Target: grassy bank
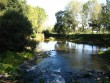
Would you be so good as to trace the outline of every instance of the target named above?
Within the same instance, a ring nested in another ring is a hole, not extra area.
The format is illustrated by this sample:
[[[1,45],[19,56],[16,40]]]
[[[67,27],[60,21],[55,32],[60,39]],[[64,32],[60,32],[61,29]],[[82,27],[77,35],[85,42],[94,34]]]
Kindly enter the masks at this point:
[[[94,44],[97,45],[105,46],[109,47],[110,45],[110,34],[72,34],[68,35],[64,34],[52,34],[46,33],[45,36],[46,38],[53,37],[57,39],[64,39],[78,43]]]
[[[6,80],[15,80],[15,76],[17,76],[19,72],[18,69],[19,65],[25,61],[30,59],[31,57],[32,59],[33,53],[31,52],[25,52],[27,51],[23,52],[12,52],[8,51],[4,53],[0,53],[0,75],[3,75],[3,77],[1,81],[0,79],[0,83],[1,83],[2,80],[3,82],[4,78]]]
[[[99,56],[102,57],[110,66],[110,46],[106,51],[102,52],[99,52]]]
[[[109,81],[109,82],[106,83],[110,83],[110,47],[106,50],[107,51],[101,52],[100,51],[98,55],[100,59],[101,57],[101,59],[100,63],[104,63],[105,64],[104,68],[108,68],[106,70],[108,71]]]

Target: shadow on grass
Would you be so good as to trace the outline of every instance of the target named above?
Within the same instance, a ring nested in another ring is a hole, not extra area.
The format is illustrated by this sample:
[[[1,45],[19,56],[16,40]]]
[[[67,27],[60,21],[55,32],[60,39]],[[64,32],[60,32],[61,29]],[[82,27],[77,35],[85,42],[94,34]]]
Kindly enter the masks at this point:
[[[3,76],[11,80],[14,80],[16,74],[17,76],[19,74],[19,70],[18,69],[19,65],[23,63],[25,61],[30,59],[31,57],[32,59],[33,53],[31,52],[12,52],[8,51],[4,53],[1,53],[0,56],[0,75],[5,75]]]

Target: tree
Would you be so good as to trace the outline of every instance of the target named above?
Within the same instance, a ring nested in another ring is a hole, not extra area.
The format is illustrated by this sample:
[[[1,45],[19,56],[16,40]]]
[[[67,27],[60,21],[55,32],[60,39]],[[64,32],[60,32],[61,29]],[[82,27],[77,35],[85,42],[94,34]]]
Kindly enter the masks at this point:
[[[21,3],[26,4],[25,0],[0,0],[0,10],[3,10],[11,8],[14,9],[19,9]]]
[[[66,7],[64,11],[58,11],[55,15],[57,20],[57,24],[56,22],[54,29],[57,33],[66,34],[71,32],[75,32],[76,27],[78,26],[79,18],[80,4],[77,0],[74,0],[70,2]]]
[[[105,29],[109,31],[110,31],[110,0],[106,0],[107,2],[107,4],[106,5],[102,4],[101,5],[101,11],[98,17],[99,17],[98,21],[99,23],[103,28],[103,34],[105,30]]]
[[[107,17],[107,13],[106,8],[108,8],[104,5],[101,5],[102,9],[101,14],[100,12],[100,16],[99,20],[100,18],[99,22],[100,24],[103,28],[103,34],[106,28],[107,30],[107,24],[108,20]]]
[[[103,21],[106,21],[102,24],[104,24],[106,29],[109,31],[110,31],[110,11],[107,11],[105,15],[107,15],[102,17],[106,19]]]
[[[29,38],[32,33],[33,32],[31,23],[29,22],[27,17],[25,17],[22,13],[21,15],[18,11],[12,10],[8,10],[8,12],[7,10],[1,18],[0,21],[0,51],[4,51],[8,50],[15,51],[21,51],[25,49],[28,44],[30,40],[30,38]]]
[[[80,12],[82,23],[82,32],[84,32],[84,28],[87,26],[89,18],[88,19],[89,13],[88,1],[86,4],[85,2],[82,6],[81,12]]]
[[[66,29],[65,24],[64,20],[65,22],[64,17],[64,11],[60,11],[55,14],[57,21],[57,22],[54,27],[55,32],[62,34],[66,33],[66,30],[65,27]]]
[[[37,33],[39,32],[42,32],[44,30],[43,27],[43,23],[44,23],[47,16],[46,13],[44,9],[39,7],[34,8],[36,9],[37,13],[37,28],[36,26],[35,30]]]
[[[35,27],[37,26],[37,12],[35,8],[36,7],[34,7],[30,5],[26,5],[26,6],[23,12],[26,17],[28,18],[32,25],[32,27],[35,31]]]
[[[25,9],[26,11],[26,4],[25,0],[0,0],[0,15],[3,15],[5,11],[12,9],[13,10],[19,11],[19,13],[23,13],[24,11]]]
[[[103,17],[107,18],[105,19],[106,25],[106,29],[110,31],[110,0],[106,0],[106,3],[107,1],[105,8],[106,6],[106,16],[103,15]]]
[[[62,11],[60,11],[55,14],[57,20],[57,24],[56,22],[54,29],[57,33],[63,34],[66,34],[72,32],[76,25],[74,21],[74,19],[70,11],[66,10]]]
[[[110,10],[110,0],[106,0],[106,6],[107,10]]]
[[[8,5],[8,0],[0,0],[0,10],[6,9],[7,3]]]
[[[73,28],[76,28],[73,30],[77,29],[80,22],[80,18],[79,20],[80,16],[80,13],[81,5],[80,1],[79,3],[78,0],[73,0],[67,5],[66,9],[67,7],[67,10],[71,11],[72,16],[74,19],[74,23],[77,25]]]
[[[92,24],[97,24],[98,25],[99,23],[99,16],[101,12],[101,6],[98,2],[97,0],[92,0],[90,1],[89,1],[90,15],[90,20]],[[96,29],[97,31],[98,33],[98,26],[97,28],[97,30],[96,28],[94,25],[92,28],[92,32],[93,34],[93,29],[95,29]]]
[[[45,10],[43,8],[30,6],[31,5],[27,5],[25,9],[24,8],[24,13],[28,18],[29,20],[32,24],[32,26],[34,30],[36,33],[41,32],[42,32],[43,28],[42,25],[43,27],[43,23],[44,23],[47,16]]]

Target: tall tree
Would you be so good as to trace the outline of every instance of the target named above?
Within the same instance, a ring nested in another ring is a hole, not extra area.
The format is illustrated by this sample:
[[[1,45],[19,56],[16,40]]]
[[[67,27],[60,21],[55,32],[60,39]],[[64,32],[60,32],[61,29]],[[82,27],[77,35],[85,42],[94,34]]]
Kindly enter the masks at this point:
[[[105,19],[106,25],[106,29],[110,31],[110,0],[106,0],[106,16],[102,16],[107,18],[106,19],[106,21]]]
[[[93,0],[89,1],[90,5],[89,3],[90,13],[90,20],[92,24],[94,24],[98,25],[99,24],[99,20],[98,22],[99,18],[98,20],[99,16],[101,12],[101,6],[98,2],[97,0]],[[93,29],[96,29],[98,33],[98,26],[97,29],[94,25],[92,28],[92,32],[93,34]]]
[[[31,5],[27,5],[27,6],[24,13],[25,13],[25,14],[29,19],[32,24],[32,26],[36,33],[41,32],[42,32],[43,28],[42,25],[43,27],[43,23],[44,23],[47,16],[45,10],[43,8],[30,6]]]
[[[67,5],[66,9],[67,7],[67,10],[71,11],[71,13],[74,19],[75,22],[76,20],[75,24],[76,22],[76,26],[78,29],[78,23],[80,23],[80,18],[79,20],[80,16],[79,12],[80,14],[81,3],[77,1],[79,0],[73,0]]]
[[[74,16],[71,16],[74,14],[71,14],[71,11],[65,10],[64,11],[60,11],[55,14],[56,15],[57,23],[55,25],[54,30],[58,33],[62,34],[66,34],[72,32],[75,28],[76,24],[75,21]]]
[[[88,1],[86,4],[85,2],[82,6],[80,14],[81,15],[82,25],[82,32],[84,32],[84,28],[87,27],[89,18],[89,12]]]
[[[100,16],[99,21],[99,22],[103,29],[103,34],[106,28],[107,29],[108,18],[107,13],[107,9],[106,11],[107,7],[107,6],[103,4],[101,5],[102,9],[101,12],[99,16]]]
[[[44,31],[43,24],[45,21],[47,17],[46,13],[44,9],[39,7],[34,8],[36,9],[37,13],[37,26],[35,30],[37,33],[40,32],[42,32],[43,29]]]
[[[110,0],[106,0],[107,10],[110,10]]]
[[[67,30],[66,29],[64,16],[64,11],[59,11],[55,14],[57,21],[57,22],[54,27],[55,32],[62,34],[66,33]]]

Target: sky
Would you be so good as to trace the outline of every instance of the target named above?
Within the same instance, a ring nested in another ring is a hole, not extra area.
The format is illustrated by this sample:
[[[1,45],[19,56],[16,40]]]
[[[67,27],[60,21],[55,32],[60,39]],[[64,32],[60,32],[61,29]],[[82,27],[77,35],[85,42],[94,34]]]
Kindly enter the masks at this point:
[[[43,8],[46,12],[48,16],[48,17],[46,21],[46,25],[50,25],[50,26],[55,24],[56,20],[55,15],[55,13],[61,10],[64,10],[65,6],[72,0],[27,0],[27,3],[33,6],[39,6]],[[104,3],[105,5],[106,1],[107,0],[98,0],[99,3]],[[86,2],[89,0],[77,0],[82,2]]]

